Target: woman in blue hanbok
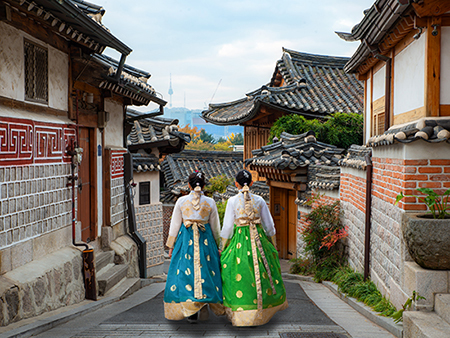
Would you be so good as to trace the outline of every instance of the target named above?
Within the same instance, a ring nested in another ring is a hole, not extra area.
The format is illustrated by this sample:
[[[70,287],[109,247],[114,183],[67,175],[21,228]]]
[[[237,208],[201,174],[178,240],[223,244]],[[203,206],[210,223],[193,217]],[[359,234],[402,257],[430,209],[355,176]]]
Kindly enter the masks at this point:
[[[170,249],[169,254],[171,258],[164,296],[164,303],[165,317],[170,320],[180,320],[186,318],[190,320],[206,319],[208,314],[207,304],[216,315],[223,315],[222,299],[222,285],[220,273],[220,259],[217,245],[220,235],[220,223],[216,205],[213,199],[205,196],[202,191],[205,184],[204,175],[198,171],[189,176],[189,186],[191,190],[190,194],[179,198],[175,205],[171,221],[167,245]]]

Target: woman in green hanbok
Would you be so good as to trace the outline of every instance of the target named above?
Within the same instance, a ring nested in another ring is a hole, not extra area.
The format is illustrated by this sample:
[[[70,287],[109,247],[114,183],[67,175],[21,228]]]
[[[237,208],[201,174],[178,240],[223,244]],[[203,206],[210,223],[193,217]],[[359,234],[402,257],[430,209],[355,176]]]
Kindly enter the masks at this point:
[[[262,198],[249,192],[249,187],[253,184],[251,174],[246,170],[242,170],[237,174],[235,183],[240,192],[228,200],[221,233],[221,266],[223,297],[223,304],[228,318],[234,326],[255,326],[262,325],[268,322],[276,312],[287,308],[286,292],[281,275],[280,265],[276,248],[275,229],[273,220],[266,203]]]

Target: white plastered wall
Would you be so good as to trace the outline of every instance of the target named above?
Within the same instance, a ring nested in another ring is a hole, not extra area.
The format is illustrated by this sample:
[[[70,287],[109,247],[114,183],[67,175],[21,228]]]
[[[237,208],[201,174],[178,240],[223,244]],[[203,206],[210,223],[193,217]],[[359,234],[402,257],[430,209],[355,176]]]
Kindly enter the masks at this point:
[[[104,102],[105,112],[109,113],[109,121],[104,129],[105,139],[105,147],[123,147],[123,106],[118,102],[108,98]]]
[[[49,96],[48,106],[55,109],[68,110],[68,80],[69,66],[67,54],[35,38],[30,35],[3,22],[0,22],[0,89],[0,96],[9,98],[20,101],[25,101],[24,49],[23,42],[26,39],[48,50],[48,72],[49,80],[48,84]],[[36,103],[32,103],[38,105],[43,105]]]
[[[415,40],[395,57],[394,62],[394,115],[398,115],[424,106],[424,94],[425,72],[425,47],[426,35],[424,32],[418,40]]]
[[[386,76],[386,68],[387,67],[383,66],[375,73],[374,72],[373,81],[373,101],[377,101],[376,100],[381,98],[381,97],[385,96],[385,86],[386,80],[385,82]]]
[[[440,94],[440,104],[450,104],[450,27],[441,27],[441,61]]]

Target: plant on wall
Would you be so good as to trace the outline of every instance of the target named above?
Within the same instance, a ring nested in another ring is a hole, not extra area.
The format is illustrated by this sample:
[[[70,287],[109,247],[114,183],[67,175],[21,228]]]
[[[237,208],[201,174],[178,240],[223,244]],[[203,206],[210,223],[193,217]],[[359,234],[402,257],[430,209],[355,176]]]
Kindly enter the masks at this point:
[[[428,188],[417,188],[416,190],[424,194],[424,196],[408,195],[404,195],[402,192],[396,196],[395,206],[401,200],[405,197],[414,197],[427,205],[429,211],[435,219],[443,219],[450,215],[447,211],[449,209],[448,202],[449,197],[450,193],[450,188],[446,191],[441,195],[440,195],[432,189]]]

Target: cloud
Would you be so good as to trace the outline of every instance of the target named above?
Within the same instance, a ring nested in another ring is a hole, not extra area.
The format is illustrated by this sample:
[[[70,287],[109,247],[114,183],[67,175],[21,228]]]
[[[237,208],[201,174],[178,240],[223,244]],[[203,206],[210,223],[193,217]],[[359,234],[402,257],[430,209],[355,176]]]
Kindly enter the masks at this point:
[[[227,1],[209,0],[198,0],[194,1],[176,0],[155,1],[137,0],[125,2],[114,0],[99,0],[107,12],[102,22],[119,38],[134,50],[127,58],[127,63],[152,73],[149,83],[168,100],[169,77],[172,73],[173,106],[185,106],[192,109],[202,109],[211,99],[215,91],[213,102],[227,102],[241,98],[248,92],[258,88],[269,81],[275,68],[276,62],[281,56],[283,47],[303,52],[319,54],[351,56],[358,44],[341,41],[333,31],[350,31],[352,27],[363,18],[363,10],[371,6],[374,0],[322,0],[318,1],[298,0],[231,0]],[[119,58],[113,51],[107,50],[106,54]]]

